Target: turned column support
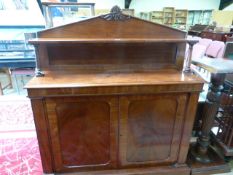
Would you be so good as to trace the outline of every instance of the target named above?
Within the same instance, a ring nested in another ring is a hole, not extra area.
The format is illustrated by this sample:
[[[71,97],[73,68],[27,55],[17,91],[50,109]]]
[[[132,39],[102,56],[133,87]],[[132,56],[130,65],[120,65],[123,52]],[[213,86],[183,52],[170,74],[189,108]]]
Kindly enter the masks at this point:
[[[185,66],[184,72],[188,73],[191,72],[191,69],[192,55],[194,43],[195,44],[199,41],[195,40],[188,40],[188,42],[187,42],[189,46],[188,54]]]
[[[43,77],[44,75],[45,74],[41,71],[40,67],[41,67],[39,59],[38,46],[39,45],[34,45],[35,49],[36,58],[36,62],[35,75],[37,77]]]
[[[222,73],[212,73],[211,76],[211,81],[206,101],[204,105],[204,107],[202,115],[202,122],[201,133],[197,140],[197,143],[191,152],[196,161],[203,163],[208,163],[212,162],[208,155],[208,150],[210,143],[210,138],[209,136],[211,131],[212,125],[213,127],[215,117],[217,113],[219,107],[219,103],[221,95],[221,91],[222,91],[225,78],[226,74]]]

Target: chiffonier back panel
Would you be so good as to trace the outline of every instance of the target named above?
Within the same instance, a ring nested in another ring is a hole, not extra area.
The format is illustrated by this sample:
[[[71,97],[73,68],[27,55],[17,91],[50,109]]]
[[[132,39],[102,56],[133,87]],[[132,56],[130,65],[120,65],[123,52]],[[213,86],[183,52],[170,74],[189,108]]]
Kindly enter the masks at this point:
[[[120,67],[130,65],[147,65],[153,67],[160,67],[164,68],[166,66],[174,66],[176,63],[176,58],[177,46],[173,43],[152,43],[130,44],[125,43],[119,44],[112,44],[79,44],[49,45],[47,47],[49,62],[49,66],[55,68],[62,67],[80,67],[84,66],[95,67],[108,66],[112,65]]]

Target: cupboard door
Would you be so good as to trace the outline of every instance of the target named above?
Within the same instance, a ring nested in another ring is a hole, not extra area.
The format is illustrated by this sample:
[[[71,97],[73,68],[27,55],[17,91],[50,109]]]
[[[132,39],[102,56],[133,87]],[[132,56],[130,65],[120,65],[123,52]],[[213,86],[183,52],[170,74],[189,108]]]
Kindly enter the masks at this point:
[[[116,159],[117,155],[116,151],[117,139],[118,109],[117,98],[105,97],[71,97],[57,98],[46,98],[46,104],[51,138],[52,150],[54,158],[54,164],[56,172],[75,169],[101,169],[101,167],[116,167]]]
[[[181,139],[182,127],[185,112],[187,97],[185,94],[181,95],[168,94],[166,95],[136,96],[127,96],[121,97],[119,102],[120,108],[120,140],[119,138],[120,144],[119,157],[121,166],[131,166],[141,164],[147,164],[170,163],[177,161],[179,150],[179,144]]]

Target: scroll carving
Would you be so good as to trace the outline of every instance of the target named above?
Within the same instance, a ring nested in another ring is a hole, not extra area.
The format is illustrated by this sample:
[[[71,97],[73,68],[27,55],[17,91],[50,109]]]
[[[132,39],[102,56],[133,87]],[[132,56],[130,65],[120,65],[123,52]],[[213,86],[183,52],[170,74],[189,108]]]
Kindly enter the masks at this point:
[[[130,19],[130,16],[128,15],[123,14],[121,10],[118,6],[114,6],[111,10],[112,11],[108,14],[100,16],[102,17],[100,18],[110,21],[122,21]]]

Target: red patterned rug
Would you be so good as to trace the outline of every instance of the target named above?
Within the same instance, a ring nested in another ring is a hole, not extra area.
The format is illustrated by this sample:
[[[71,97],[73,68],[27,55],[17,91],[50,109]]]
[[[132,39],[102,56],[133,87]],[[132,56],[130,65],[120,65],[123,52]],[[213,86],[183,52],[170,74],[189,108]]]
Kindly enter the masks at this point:
[[[34,124],[32,113],[31,105],[29,99],[25,97],[6,97],[2,96],[4,97],[0,97],[0,175],[42,175],[42,169],[41,162],[38,145]]]

